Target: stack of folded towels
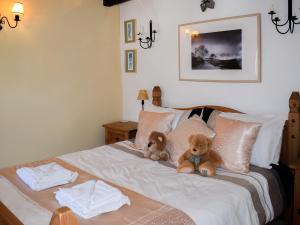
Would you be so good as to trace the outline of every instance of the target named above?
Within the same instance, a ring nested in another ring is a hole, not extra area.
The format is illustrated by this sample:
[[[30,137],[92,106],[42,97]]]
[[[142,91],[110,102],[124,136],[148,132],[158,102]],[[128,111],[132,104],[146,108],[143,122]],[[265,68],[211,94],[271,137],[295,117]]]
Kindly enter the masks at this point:
[[[91,180],[84,183],[75,186],[71,188],[63,188],[56,192],[56,198],[60,205],[70,207],[74,213],[85,219],[88,219],[103,213],[114,211],[126,204],[130,206],[130,201],[128,197],[123,195],[119,190],[107,184],[102,181]]]
[[[55,162],[47,164],[36,167],[25,167],[17,169],[16,173],[24,183],[26,183],[31,189],[35,191],[39,191],[43,190],[60,185],[66,184],[75,181],[78,176],[78,173],[66,169]]]

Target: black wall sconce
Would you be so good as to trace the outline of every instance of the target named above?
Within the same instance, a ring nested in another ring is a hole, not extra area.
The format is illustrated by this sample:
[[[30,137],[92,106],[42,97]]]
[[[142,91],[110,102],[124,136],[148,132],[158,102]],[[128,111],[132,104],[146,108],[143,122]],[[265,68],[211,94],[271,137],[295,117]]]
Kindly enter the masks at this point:
[[[137,34],[139,37],[138,39],[141,47],[144,49],[148,49],[152,47],[152,46],[155,41],[156,36],[157,32],[156,30],[153,30],[153,26],[152,21],[151,19],[149,22],[149,36],[146,36],[143,41],[142,35],[143,37],[144,35],[144,34],[140,32]]]
[[[20,20],[20,15],[23,15],[24,14],[24,10],[23,5],[22,3],[18,3],[18,2],[14,4],[12,8],[11,12],[15,14],[15,19],[14,19],[16,23],[14,24],[16,25],[11,25],[7,17],[5,16],[1,17],[1,14],[0,17],[0,30],[4,29],[3,28],[3,24],[7,23],[10,28],[16,28]]]
[[[299,22],[295,22],[298,20],[297,16],[293,16],[293,2],[292,0],[288,0],[288,18],[286,22],[279,24],[279,23],[281,20],[277,16],[275,17],[276,12],[272,10],[269,13],[271,16],[272,23],[276,26],[276,30],[281,34],[287,34],[288,32],[293,33],[295,25],[300,24],[300,20]],[[288,25],[288,29],[285,31],[283,31],[279,28],[282,28],[286,26],[287,25]]]
[[[207,8],[214,9],[215,4],[214,0],[202,0],[201,4],[200,5],[202,12],[205,12]]]

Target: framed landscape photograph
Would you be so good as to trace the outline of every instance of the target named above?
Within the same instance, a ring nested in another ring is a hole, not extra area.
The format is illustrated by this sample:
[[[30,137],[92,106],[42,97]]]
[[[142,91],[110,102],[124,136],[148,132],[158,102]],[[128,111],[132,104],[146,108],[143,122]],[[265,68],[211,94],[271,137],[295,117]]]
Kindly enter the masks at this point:
[[[254,83],[261,82],[261,68],[260,19],[260,14],[249,15],[225,18],[191,23],[179,25],[178,33],[179,37],[179,80],[188,81],[213,82],[227,82]]]
[[[125,71],[128,73],[136,73],[137,65],[136,66],[137,62],[137,52],[134,48],[134,50],[126,50],[125,53]]]
[[[125,39],[125,43],[132,43],[136,41],[136,20],[134,19],[130,20],[128,20],[124,22],[124,27]]]

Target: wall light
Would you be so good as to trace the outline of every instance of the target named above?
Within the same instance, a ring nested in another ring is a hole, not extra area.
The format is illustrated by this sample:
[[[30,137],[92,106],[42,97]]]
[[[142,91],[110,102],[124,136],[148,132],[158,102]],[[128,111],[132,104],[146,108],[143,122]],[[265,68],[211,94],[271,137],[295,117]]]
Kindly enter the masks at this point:
[[[0,17],[0,30],[4,29],[3,28],[3,24],[7,23],[10,28],[16,28],[20,20],[20,15],[23,15],[24,13],[24,11],[23,4],[18,2],[16,4],[15,2],[12,8],[11,12],[15,14],[15,18],[14,21],[16,22],[15,25],[11,25],[7,17],[6,16]]]
[[[140,32],[141,33],[138,33],[139,38],[138,38],[141,48],[146,49],[150,49],[155,41],[156,35],[158,33],[157,31],[153,29],[153,24],[151,19],[149,22],[149,36],[147,36],[144,34]],[[145,36],[144,41],[142,37],[142,36]]]
[[[300,22],[297,16],[293,15],[293,2],[292,0],[288,0],[288,18],[286,22],[280,23],[279,22],[281,21],[278,16],[273,16],[277,13],[273,10],[272,9],[269,13],[271,16],[271,20],[272,22],[275,26],[278,33],[283,34],[287,34],[288,32],[293,33],[295,25],[296,25],[300,24]],[[283,30],[284,27],[286,30]],[[286,26],[287,28],[285,28]]]

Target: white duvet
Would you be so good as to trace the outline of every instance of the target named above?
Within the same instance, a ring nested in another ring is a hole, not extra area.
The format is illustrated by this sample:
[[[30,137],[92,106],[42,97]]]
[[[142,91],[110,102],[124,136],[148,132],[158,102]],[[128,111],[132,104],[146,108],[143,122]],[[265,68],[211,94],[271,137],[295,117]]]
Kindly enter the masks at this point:
[[[179,174],[172,168],[161,165],[157,162],[146,159],[142,159],[109,146],[104,146],[96,149],[65,155],[59,158],[63,160],[99,177],[135,191],[148,197],[181,210],[188,214],[194,221],[198,225],[259,225],[258,217],[253,205],[250,193],[241,186],[225,181],[200,176],[191,174]],[[256,179],[247,176],[247,180],[255,186],[261,198],[267,217],[267,221],[271,220],[273,216],[273,212],[269,194],[267,180],[259,174],[250,172]],[[232,176],[243,176],[223,171],[217,173]]]
[[[178,174],[175,169],[164,166],[156,162],[146,159],[142,159],[133,155],[126,153],[109,146],[103,146],[95,149],[64,155],[59,158],[89,173],[137,192],[143,195],[171,206],[183,211],[191,217],[197,225],[259,225],[259,220],[252,201],[250,193],[244,188],[238,185],[229,182],[211,178],[202,177],[198,175],[188,174]],[[267,217],[267,222],[273,219],[273,211],[268,190],[268,184],[265,178],[256,173],[251,172],[256,179],[246,178],[249,182],[253,183],[257,190],[262,201]],[[234,176],[241,176],[243,175],[233,174],[223,171],[218,171],[219,174]],[[14,206],[10,201],[9,208],[19,207],[16,202]],[[18,214],[29,214],[19,210],[16,215],[20,218]],[[33,215],[38,222],[40,214]]]

